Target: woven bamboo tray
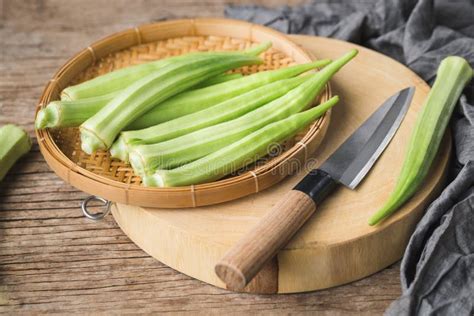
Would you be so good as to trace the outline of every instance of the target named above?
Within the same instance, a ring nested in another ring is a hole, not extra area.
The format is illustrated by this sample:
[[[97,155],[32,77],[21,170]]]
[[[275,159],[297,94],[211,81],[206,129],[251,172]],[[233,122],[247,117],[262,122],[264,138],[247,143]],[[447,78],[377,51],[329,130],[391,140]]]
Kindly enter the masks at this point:
[[[330,111],[316,121],[307,129],[284,143],[276,153],[261,160],[249,167],[221,180],[200,185],[172,188],[147,188],[142,186],[140,177],[134,174],[132,169],[129,165],[110,157],[108,152],[102,150],[90,155],[81,151],[78,128],[68,128],[36,131],[40,149],[48,164],[62,179],[79,189],[91,194],[100,196],[111,201],[147,207],[173,208],[194,207],[213,204],[231,200],[263,190],[275,184],[288,175],[294,173],[299,166],[304,166],[310,156],[321,142],[328,128]],[[138,27],[114,34],[91,45],[70,59],[54,76],[46,86],[35,111],[45,106],[51,101],[59,99],[59,94],[64,88],[120,68],[195,51],[230,50],[242,50],[256,43],[269,40],[273,42],[273,47],[263,55],[264,63],[260,65],[243,67],[234,71],[246,74],[284,67],[289,65],[308,62],[314,59],[300,47],[289,40],[286,36],[268,28],[236,20],[220,19],[189,19],[163,22]],[[331,95],[329,84],[318,98],[317,102],[328,100]]]

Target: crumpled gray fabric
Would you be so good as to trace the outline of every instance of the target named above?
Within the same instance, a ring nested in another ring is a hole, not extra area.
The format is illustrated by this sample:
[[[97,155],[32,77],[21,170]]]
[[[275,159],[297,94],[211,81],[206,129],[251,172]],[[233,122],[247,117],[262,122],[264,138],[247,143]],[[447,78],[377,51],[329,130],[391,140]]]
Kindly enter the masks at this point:
[[[433,83],[440,60],[449,55],[463,56],[474,67],[474,0],[419,0],[393,0],[353,1],[317,0],[304,5],[271,9],[255,6],[228,6],[225,11],[227,16],[270,26],[284,32],[332,37],[360,44],[383,53],[405,64],[427,81]],[[391,304],[385,315],[474,315],[474,105],[474,79],[466,88],[457,106],[450,125],[453,135],[455,154],[450,171],[450,183],[441,194],[428,208],[410,240],[401,263],[401,276],[402,296]]]

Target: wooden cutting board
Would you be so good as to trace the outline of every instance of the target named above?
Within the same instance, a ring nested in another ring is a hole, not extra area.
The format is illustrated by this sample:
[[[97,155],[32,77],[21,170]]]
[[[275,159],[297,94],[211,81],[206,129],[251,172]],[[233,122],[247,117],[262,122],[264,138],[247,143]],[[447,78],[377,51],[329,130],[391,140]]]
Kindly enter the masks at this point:
[[[362,183],[353,191],[341,186],[336,192],[326,199],[317,212],[275,259],[265,267],[245,290],[249,292],[270,293],[283,293],[309,291],[335,286],[356,280],[377,272],[400,259],[410,236],[425,207],[438,193],[443,182],[451,145],[450,138],[446,137],[432,169],[422,188],[396,215],[377,227],[367,226],[367,220],[387,199],[399,174],[410,134],[413,129],[416,117],[429,90],[429,86],[413,72],[396,61],[378,53],[349,43],[331,39],[305,36],[291,36],[295,41],[319,58],[336,58],[355,46],[361,53],[332,79],[333,94],[340,96],[342,101],[334,108],[327,136],[318,150],[312,154],[316,166],[325,160],[385,99],[405,87],[416,86],[416,92],[409,110],[400,128],[388,147]],[[173,268],[195,278],[220,287],[225,286],[214,273],[214,265],[235,242],[240,238],[289,190],[304,176],[303,172],[286,179],[272,188],[238,200],[217,205],[192,209],[149,209],[119,204],[113,206],[113,215],[124,232],[142,249],[160,261]]]

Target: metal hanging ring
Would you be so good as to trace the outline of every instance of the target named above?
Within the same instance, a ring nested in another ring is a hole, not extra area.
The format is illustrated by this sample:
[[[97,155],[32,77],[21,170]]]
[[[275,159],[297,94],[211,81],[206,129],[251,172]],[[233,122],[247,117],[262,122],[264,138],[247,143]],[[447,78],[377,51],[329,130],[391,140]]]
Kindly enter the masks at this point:
[[[101,197],[92,195],[83,200],[81,206],[82,211],[85,216],[90,219],[93,220],[97,221],[102,219],[110,213],[111,207],[111,202]],[[104,209],[102,212],[94,213],[90,213],[88,209],[88,203],[92,201],[99,201],[103,203]]]

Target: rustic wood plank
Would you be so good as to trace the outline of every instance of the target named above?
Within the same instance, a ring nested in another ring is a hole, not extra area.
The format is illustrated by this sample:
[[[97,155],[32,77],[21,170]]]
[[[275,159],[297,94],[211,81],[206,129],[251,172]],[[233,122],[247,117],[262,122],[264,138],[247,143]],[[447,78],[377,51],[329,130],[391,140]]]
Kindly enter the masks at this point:
[[[177,272],[154,260],[134,245],[121,231],[110,216],[100,223],[85,220],[80,211],[80,202],[86,195],[61,181],[48,167],[35,144],[32,150],[0,184],[0,312],[10,313],[19,312],[27,313],[56,312],[62,313],[157,312],[205,312],[224,313],[229,312],[278,313],[365,314],[379,314],[400,294],[398,274],[400,266],[396,264],[373,276],[344,286],[316,292],[278,296],[266,295],[237,294],[208,285]],[[21,125],[33,136],[34,107],[46,82],[69,57],[92,42],[110,33],[126,28],[167,18],[198,16],[222,16],[225,3],[232,1],[216,0],[193,1],[189,0],[135,1],[77,0],[64,2],[60,0],[25,1],[3,0],[1,4],[0,37],[2,42],[0,64],[0,124],[11,122]],[[231,2],[263,4],[271,6],[302,1],[266,0],[244,0]]]

